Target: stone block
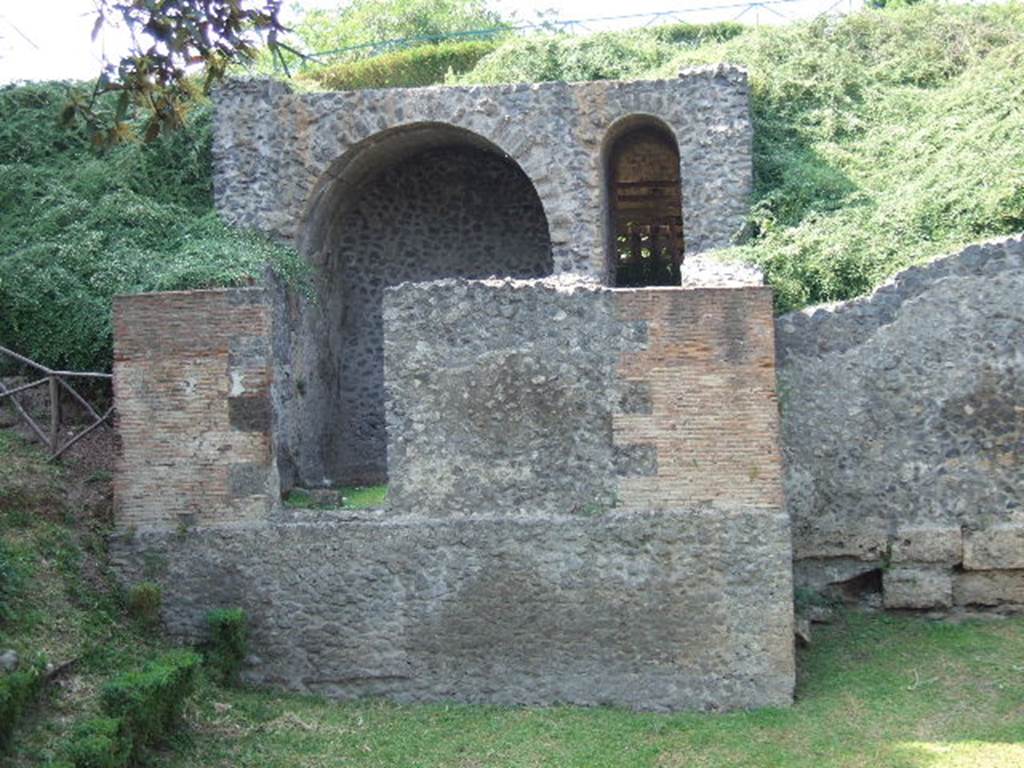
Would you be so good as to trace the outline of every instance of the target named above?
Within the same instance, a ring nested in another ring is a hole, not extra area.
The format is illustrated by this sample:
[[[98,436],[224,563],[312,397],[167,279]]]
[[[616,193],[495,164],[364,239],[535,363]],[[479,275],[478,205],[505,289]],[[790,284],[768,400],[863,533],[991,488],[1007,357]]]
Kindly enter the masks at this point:
[[[245,497],[265,494],[267,490],[268,467],[255,463],[239,463],[230,465],[228,469],[228,474],[232,497]]]
[[[1024,606],[1024,571],[967,571],[956,575],[954,586],[954,602],[960,606],[977,606],[994,607],[1002,605]]]
[[[907,567],[895,567],[883,572],[883,598],[885,607],[893,609],[926,609],[951,607],[953,601],[953,575],[951,570],[939,568]]]
[[[658,461],[657,446],[653,444],[630,444],[632,445],[614,446],[614,459],[617,475],[622,476],[640,476],[650,477],[658,475]]]
[[[963,556],[963,536],[959,526],[941,525],[904,526],[898,529],[891,542],[891,562],[895,564],[914,563],[938,563],[952,565],[960,563]]]
[[[964,539],[964,554],[963,561],[965,569],[978,570],[1024,569],[1024,525],[1004,524],[966,533]]]
[[[245,395],[227,398],[230,425],[239,431],[266,433],[270,432],[272,420],[271,403],[270,398],[263,394]]]
[[[865,575],[881,567],[881,560],[872,561],[849,558],[835,557],[837,558],[807,559],[794,560],[794,582],[797,589],[825,592],[830,587]]]
[[[820,525],[813,527],[802,527],[794,530],[794,559],[851,558],[867,561],[880,561],[886,552],[888,537],[882,521],[876,521],[872,524],[865,525],[850,521],[848,527],[840,528]]]

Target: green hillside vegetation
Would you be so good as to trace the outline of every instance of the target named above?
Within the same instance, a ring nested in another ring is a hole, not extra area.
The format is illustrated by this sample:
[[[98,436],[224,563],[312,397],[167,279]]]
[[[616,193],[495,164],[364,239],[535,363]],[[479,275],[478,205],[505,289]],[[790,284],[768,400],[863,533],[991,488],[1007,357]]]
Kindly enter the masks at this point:
[[[300,75],[299,80],[304,86],[307,82],[312,88],[327,90],[352,90],[375,88],[426,86],[443,82],[445,78],[471,70],[485,56],[497,49],[499,42],[488,40],[458,40],[404,49],[375,56],[316,68]]]
[[[210,107],[203,105],[191,115],[187,128],[150,144],[132,142],[98,153],[82,132],[63,128],[57,122],[68,95],[66,85],[51,83],[0,88],[0,261],[0,343],[51,366],[93,370],[109,369],[111,358],[110,299],[115,294],[241,284],[262,277],[265,262],[271,261],[290,273],[295,268],[289,253],[260,237],[237,231],[220,222],[212,207]]]
[[[753,95],[756,185],[749,243],[724,255],[761,263],[776,292],[779,310],[852,297],[869,291],[901,268],[950,252],[974,240],[1024,230],[1024,5],[1017,3],[976,7],[927,4],[888,11],[865,11],[837,21],[824,19],[777,28],[761,27],[719,41],[706,34],[701,45],[672,46],[653,31],[590,38],[555,37],[510,41],[456,81],[478,83],[640,77],[674,77],[681,68],[726,61],[741,64],[750,71]]]
[[[296,84],[302,87],[352,88],[449,83],[484,83],[673,76],[683,67],[725,61],[743,64],[751,73],[755,127],[755,198],[745,244],[722,255],[761,263],[776,291],[779,311],[865,294],[900,268],[954,251],[967,242],[1024,230],[1024,5],[1016,3],[975,7],[926,4],[774,28],[744,29],[735,24],[683,25],[582,37],[559,35],[508,37],[497,43],[444,43],[308,70]],[[186,130],[151,145],[130,144],[97,155],[81,135],[57,127],[64,87],[51,84],[0,89],[0,340],[51,365],[104,369],[110,362],[109,300],[117,292],[239,284],[259,276],[267,259],[292,272],[299,270],[295,256],[257,236],[223,226],[211,208],[210,116],[206,107],[197,108]]]
[[[13,721],[13,737],[0,757],[0,764],[14,768],[38,768],[62,757],[75,724],[99,713],[99,688],[114,674],[135,668],[167,647],[155,631],[126,619],[120,598],[106,577],[104,540],[110,521],[110,473],[73,460],[63,468],[49,463],[41,452],[7,430],[0,430],[0,648],[16,650],[23,662],[41,656],[59,671],[47,687],[30,698]]]
[[[165,752],[180,740],[184,716],[202,698],[222,696],[217,692],[236,683],[236,673],[246,652],[245,615],[241,610],[227,608],[209,613],[210,638],[197,649],[176,648],[162,634],[160,623],[161,593],[157,585],[147,581],[124,588],[110,573],[106,545],[112,522],[111,463],[113,447],[109,434],[88,439],[58,466],[48,461],[46,455],[11,431],[0,429],[0,651],[18,654],[14,672],[0,672],[0,764],[6,768],[118,768],[151,764],[156,752]]]

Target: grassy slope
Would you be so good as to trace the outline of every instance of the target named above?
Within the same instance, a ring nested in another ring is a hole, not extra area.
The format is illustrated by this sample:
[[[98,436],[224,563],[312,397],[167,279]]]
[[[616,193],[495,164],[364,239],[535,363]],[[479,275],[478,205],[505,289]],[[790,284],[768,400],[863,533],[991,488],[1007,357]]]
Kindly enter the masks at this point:
[[[748,67],[753,88],[756,187],[752,222],[755,240],[732,254],[764,264],[782,310],[865,293],[902,267],[949,252],[970,241],[1024,230],[1024,4],[1016,3],[978,7],[921,5],[894,11],[866,11],[838,21],[821,20],[778,28],[758,28],[724,41],[680,47],[666,64],[666,43],[640,35],[617,38],[604,48],[569,39],[509,42],[458,80],[462,82],[509,82],[540,76],[548,78],[670,77],[686,66],[728,60]],[[535,49],[545,54],[532,61],[524,55]],[[602,56],[609,51],[620,55],[609,62]]]
[[[63,469],[49,464],[43,454],[8,431],[0,430],[0,617],[0,649],[13,648],[25,659],[41,651],[54,666],[75,663],[49,687],[39,705],[25,717],[16,731],[12,752],[0,757],[4,768],[39,768],[57,756],[57,752],[76,718],[96,712],[98,686],[114,673],[133,668],[165,646],[160,639],[125,620],[116,592],[110,589],[103,570],[103,536],[109,521],[109,472],[69,461]]]
[[[246,691],[224,692],[199,708],[191,744],[158,764],[166,767],[311,768],[323,766],[548,766],[588,768],[628,766],[733,766],[837,767],[1005,768],[1024,765],[1024,620],[978,622],[956,625],[915,618],[845,614],[838,623],[818,632],[813,648],[801,655],[798,703],[791,709],[720,715],[652,715],[609,709],[513,709],[461,706],[399,706],[375,702],[335,705],[315,698]]]

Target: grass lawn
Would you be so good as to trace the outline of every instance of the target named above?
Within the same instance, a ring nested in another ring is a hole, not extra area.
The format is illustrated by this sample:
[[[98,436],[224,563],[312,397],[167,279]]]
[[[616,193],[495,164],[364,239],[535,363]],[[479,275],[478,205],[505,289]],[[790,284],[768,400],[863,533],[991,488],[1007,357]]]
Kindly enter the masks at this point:
[[[790,709],[728,714],[656,715],[608,709],[515,709],[469,706],[398,706],[378,701],[342,705],[311,697],[216,689],[194,710],[192,728],[176,753],[162,755],[156,763],[167,768],[203,767],[319,768],[329,766],[449,766],[472,768],[487,766],[660,766],[744,766],[998,768],[1024,766],[1024,619],[971,621],[959,625],[913,617],[845,613],[831,626],[819,627],[812,647],[801,654],[797,703]]]
[[[387,485],[377,485],[373,486],[357,486],[343,487],[334,491],[320,491],[314,494],[304,489],[293,489],[284,500],[284,506],[291,508],[322,509],[380,509],[385,505],[387,493]]]

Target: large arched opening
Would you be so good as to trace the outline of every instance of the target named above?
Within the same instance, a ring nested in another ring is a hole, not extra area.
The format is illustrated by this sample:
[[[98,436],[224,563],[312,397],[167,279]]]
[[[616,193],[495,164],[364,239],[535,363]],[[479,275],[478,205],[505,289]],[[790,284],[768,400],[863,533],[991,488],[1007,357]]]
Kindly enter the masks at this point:
[[[319,392],[304,407],[318,409],[318,418],[302,420],[317,427],[325,482],[340,485],[385,482],[387,473],[383,347],[382,302],[385,288],[407,281],[427,281],[450,277],[476,278],[497,277],[536,278],[552,273],[552,258],[547,219],[533,184],[516,162],[489,141],[464,129],[431,123],[392,129],[360,143],[335,162],[319,185],[303,228],[302,246],[316,268],[319,328],[315,341]]]
[[[656,286],[676,286],[680,284],[680,272],[684,251],[680,164],[678,143],[670,128],[656,118],[645,115],[634,115],[618,121],[609,131],[603,149],[605,184],[608,282],[617,287]]]

